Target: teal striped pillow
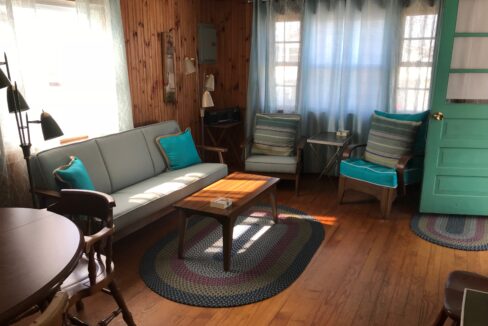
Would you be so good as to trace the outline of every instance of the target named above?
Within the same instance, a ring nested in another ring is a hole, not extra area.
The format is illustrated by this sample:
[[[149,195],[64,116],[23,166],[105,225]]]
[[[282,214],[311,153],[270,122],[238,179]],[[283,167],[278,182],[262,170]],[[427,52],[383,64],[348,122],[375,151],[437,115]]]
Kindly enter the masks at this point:
[[[388,167],[395,168],[398,161],[402,156],[411,152],[418,128],[422,122],[408,121],[404,121],[388,118],[373,114],[372,122],[369,134],[365,155],[365,160],[377,164]]]
[[[298,125],[301,119],[296,115],[274,115],[256,114],[255,123],[254,140],[251,153],[255,155],[289,156],[293,156],[295,153],[295,147]]]

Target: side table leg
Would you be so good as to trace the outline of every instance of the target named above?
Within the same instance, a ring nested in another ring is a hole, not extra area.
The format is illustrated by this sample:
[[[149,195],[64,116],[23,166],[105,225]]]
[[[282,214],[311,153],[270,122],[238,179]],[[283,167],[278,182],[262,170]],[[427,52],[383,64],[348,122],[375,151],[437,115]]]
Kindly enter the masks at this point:
[[[276,186],[272,186],[274,187],[270,190],[270,198],[272,210],[273,219],[275,224],[277,224],[279,220],[278,219],[277,209],[276,198]]]
[[[224,267],[224,271],[229,271],[231,262],[232,245],[233,239],[233,230],[235,221],[235,217],[229,217],[227,220],[222,223],[223,239],[223,249]]]
[[[183,260],[184,256],[184,243],[187,220],[187,217],[184,211],[180,209],[179,212],[178,221],[179,225],[178,223],[179,232],[178,230],[179,235],[178,244],[178,258]]]

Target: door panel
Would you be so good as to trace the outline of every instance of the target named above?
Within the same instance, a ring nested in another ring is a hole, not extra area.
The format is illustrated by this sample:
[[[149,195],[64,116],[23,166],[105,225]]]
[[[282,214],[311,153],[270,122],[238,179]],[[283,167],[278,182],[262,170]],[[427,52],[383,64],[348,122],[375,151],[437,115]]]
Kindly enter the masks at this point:
[[[450,0],[443,2],[439,29],[440,37],[434,76],[432,103],[432,117],[429,124],[420,212],[477,215],[488,215],[488,52],[488,20],[485,15],[488,10],[488,0]]]

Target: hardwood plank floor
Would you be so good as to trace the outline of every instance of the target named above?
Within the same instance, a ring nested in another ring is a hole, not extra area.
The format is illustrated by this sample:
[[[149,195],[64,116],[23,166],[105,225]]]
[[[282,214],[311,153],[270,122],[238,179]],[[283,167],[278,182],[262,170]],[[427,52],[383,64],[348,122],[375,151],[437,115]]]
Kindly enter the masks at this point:
[[[160,238],[175,229],[174,216],[169,216],[118,242],[114,245],[117,278],[118,284],[138,325],[352,325],[430,325],[441,307],[443,292],[443,285],[447,275],[452,269],[464,269],[488,275],[488,252],[471,252],[454,250],[434,245],[415,236],[409,229],[410,218],[418,206],[418,195],[414,188],[405,199],[398,199],[394,204],[391,216],[387,221],[380,218],[378,202],[337,205],[336,200],[337,184],[335,179],[316,180],[314,176],[305,176],[300,197],[293,196],[293,184],[284,182],[278,186],[278,203],[307,211],[325,223],[337,221],[340,225],[332,237],[319,249],[305,271],[295,283],[277,296],[261,302],[241,307],[217,309],[192,307],[172,302],[154,293],[145,286],[138,273],[139,264],[143,253]],[[85,311],[89,320],[94,321],[114,307],[113,301],[103,293],[85,301]],[[119,315],[110,325],[124,325],[123,320]],[[358,199],[359,195],[348,193],[346,199]]]

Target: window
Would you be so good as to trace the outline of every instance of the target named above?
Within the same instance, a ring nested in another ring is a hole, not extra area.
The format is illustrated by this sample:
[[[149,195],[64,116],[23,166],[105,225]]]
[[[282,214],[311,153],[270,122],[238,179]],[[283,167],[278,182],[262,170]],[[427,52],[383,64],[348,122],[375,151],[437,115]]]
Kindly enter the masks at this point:
[[[398,73],[396,92],[396,111],[419,112],[427,110],[429,102],[433,59],[435,43],[437,16],[436,14],[429,14],[425,15],[407,15],[405,18],[404,31]]]
[[[295,111],[296,103],[296,96],[298,73],[298,68],[300,56],[300,21],[280,21],[275,23],[275,77],[276,105],[278,110],[289,111]]]
[[[50,113],[56,120],[67,137],[86,135],[92,137],[119,131],[118,109],[112,32],[107,8],[100,4],[89,4],[89,14],[80,11],[75,2],[59,0],[35,1],[25,6],[14,6],[12,18],[15,24],[11,24],[6,15],[0,14],[0,28],[13,31],[7,34],[8,38],[0,47],[8,56],[13,80],[19,82],[24,96],[30,107],[29,118],[37,119],[43,109]],[[60,139],[51,140],[46,142],[42,141],[40,128],[31,128],[33,143],[40,149],[57,146]]]

